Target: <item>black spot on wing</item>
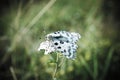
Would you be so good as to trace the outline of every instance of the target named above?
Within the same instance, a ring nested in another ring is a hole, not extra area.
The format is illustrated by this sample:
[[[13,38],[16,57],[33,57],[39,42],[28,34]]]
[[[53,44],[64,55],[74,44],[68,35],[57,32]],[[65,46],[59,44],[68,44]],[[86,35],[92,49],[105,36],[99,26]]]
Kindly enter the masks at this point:
[[[66,52],[65,48],[64,51],[65,52]]]
[[[69,40],[65,41],[68,43],[69,43]]]
[[[57,36],[55,37],[52,38],[58,39],[63,38],[63,36]]]
[[[60,45],[59,47],[56,48],[61,49]]]
[[[66,34],[69,38],[70,34],[67,32],[66,33]]]
[[[55,41],[54,45],[58,45],[57,41],[56,43]]]
[[[60,42],[61,44],[65,44],[64,43],[61,39]]]
[[[69,47],[68,51],[69,55],[68,55],[70,58],[71,54],[71,49]]]
[[[54,32],[54,34],[57,34],[57,32]]]

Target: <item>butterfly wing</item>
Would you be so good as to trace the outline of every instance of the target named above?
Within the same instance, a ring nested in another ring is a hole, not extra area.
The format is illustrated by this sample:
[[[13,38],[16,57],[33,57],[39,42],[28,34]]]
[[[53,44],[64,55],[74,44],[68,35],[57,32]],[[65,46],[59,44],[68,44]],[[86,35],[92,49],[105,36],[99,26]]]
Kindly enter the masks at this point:
[[[70,59],[74,59],[76,57],[76,53],[77,45],[72,43],[62,42],[61,44],[61,41],[57,40],[54,41],[54,46],[56,51],[61,53],[65,56]]]
[[[42,42],[39,47],[38,50],[39,51],[43,49],[45,50],[45,53],[43,54],[48,54],[55,51],[55,49],[52,43],[53,42],[47,41],[43,42]]]
[[[69,32],[63,31],[56,31],[58,32],[51,33],[46,36],[47,41],[48,40],[53,40],[51,41],[58,40],[64,42],[72,42],[72,41],[71,37],[72,39],[71,35],[72,36]]]
[[[81,38],[80,34],[78,33],[71,32],[70,34],[70,32],[62,31],[56,31],[58,32],[51,33],[47,35],[46,36],[47,41],[44,42],[40,44],[40,48],[39,46],[38,50],[45,49],[45,54],[46,54],[56,51],[61,53],[65,56],[70,59],[74,59],[76,56],[76,51],[77,47],[76,42],[77,42],[79,38]]]

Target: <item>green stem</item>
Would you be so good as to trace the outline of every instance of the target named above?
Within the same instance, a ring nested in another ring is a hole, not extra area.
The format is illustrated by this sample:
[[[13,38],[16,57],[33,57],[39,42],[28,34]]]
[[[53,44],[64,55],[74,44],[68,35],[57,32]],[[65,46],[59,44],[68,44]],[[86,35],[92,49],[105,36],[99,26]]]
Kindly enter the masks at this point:
[[[53,76],[53,80],[57,80],[56,76],[58,68],[59,68],[58,63],[59,58],[59,54],[57,53],[56,61],[55,66],[55,70]]]
[[[107,72],[110,65],[110,63],[112,59],[113,53],[116,47],[120,46],[119,45],[111,47],[110,51],[109,52],[105,62],[105,66],[103,72],[101,76],[101,79],[99,80],[103,80]]]
[[[56,76],[58,71],[63,64],[65,60],[65,57],[62,58],[62,60],[60,60],[62,62],[59,62],[59,57],[59,53],[57,53],[55,66],[55,70],[53,74],[53,80],[57,80]]]
[[[61,67],[65,61],[65,57],[63,57],[62,60],[58,66],[59,67]]]

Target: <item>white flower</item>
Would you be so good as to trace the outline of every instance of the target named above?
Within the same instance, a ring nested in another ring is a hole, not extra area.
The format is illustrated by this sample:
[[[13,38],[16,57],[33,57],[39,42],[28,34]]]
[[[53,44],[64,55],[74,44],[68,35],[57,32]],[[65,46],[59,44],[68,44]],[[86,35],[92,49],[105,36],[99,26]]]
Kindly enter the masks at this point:
[[[42,48],[43,49],[45,50],[45,54],[48,54],[54,52],[60,52],[61,53],[65,56],[67,57],[65,58],[74,59],[76,56],[76,50],[78,46],[77,46],[76,42],[77,42],[79,38],[81,38],[80,34],[78,33],[73,32],[69,33],[71,32],[61,31],[56,31],[58,32],[51,33],[47,35],[46,36],[46,41],[41,43],[38,49],[39,52]]]

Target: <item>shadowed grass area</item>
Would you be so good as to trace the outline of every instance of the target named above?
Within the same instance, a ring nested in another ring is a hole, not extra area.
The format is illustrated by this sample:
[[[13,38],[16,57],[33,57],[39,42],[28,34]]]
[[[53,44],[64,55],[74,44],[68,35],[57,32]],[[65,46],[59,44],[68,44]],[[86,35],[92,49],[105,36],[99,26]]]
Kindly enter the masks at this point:
[[[119,48],[119,43],[118,46],[114,46],[114,45],[110,37],[106,37],[103,33],[104,25],[102,21],[103,21],[103,15],[101,11],[101,1],[99,0],[78,0],[74,1],[74,0],[45,0],[37,1],[32,0],[24,2],[21,1],[17,3],[18,5],[15,4],[11,5],[10,9],[7,12],[9,12],[3,15],[1,20],[3,23],[6,29],[3,36],[1,37],[0,38],[1,43],[5,42],[3,43],[5,50],[4,56],[0,59],[1,60],[1,64],[3,64],[10,59],[10,63],[11,63],[8,68],[9,68],[10,76],[12,76],[13,80],[51,80],[55,68],[55,64],[53,62],[56,55],[55,53],[48,55],[43,55],[44,51],[42,51],[38,52],[37,49],[41,41],[45,40],[45,35],[51,32],[57,31],[60,30],[72,31],[80,33],[82,37],[78,43],[79,47],[77,51],[77,57],[74,61],[72,60],[65,59],[61,68],[57,74],[57,80],[75,80],[79,78],[79,79],[84,80],[104,80],[110,65],[114,51],[117,48]],[[114,30],[112,31],[111,34],[116,34]]]

